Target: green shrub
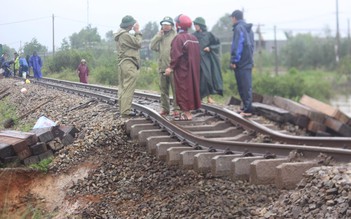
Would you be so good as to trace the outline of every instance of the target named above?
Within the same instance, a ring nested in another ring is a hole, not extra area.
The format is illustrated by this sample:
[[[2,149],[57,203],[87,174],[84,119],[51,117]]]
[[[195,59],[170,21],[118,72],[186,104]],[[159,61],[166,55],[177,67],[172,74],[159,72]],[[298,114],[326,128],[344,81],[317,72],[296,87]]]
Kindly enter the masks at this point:
[[[100,66],[92,70],[91,71],[91,76],[97,83],[102,84],[118,86],[118,76],[116,67],[112,68],[110,67],[112,66],[108,66],[102,65],[104,66]]]
[[[346,76],[349,82],[351,79],[351,56],[349,56],[351,55],[347,56],[341,59],[338,67],[338,72],[342,75]]]
[[[65,68],[64,68],[58,73],[49,74],[45,72],[44,75],[46,77],[56,78],[56,79],[72,81],[77,82],[79,82],[79,78],[77,74],[75,69]]]
[[[52,162],[53,158],[51,158],[53,157],[42,160],[38,163],[36,164],[32,164],[29,166],[30,168],[45,172],[49,171],[48,170],[49,164]]]
[[[271,74],[253,74],[253,90],[258,93],[263,94],[274,96],[275,95],[297,100],[304,94],[311,96],[318,99],[325,100],[329,99],[331,96],[331,91],[332,81],[329,81],[327,77],[315,72],[298,72],[295,68],[290,69],[288,74],[278,75],[280,76],[274,76]]]
[[[55,53],[55,55],[46,59],[44,63],[43,72],[51,73],[60,72],[67,68],[73,70],[75,70],[83,58],[87,60],[88,65],[91,69],[94,65],[94,58],[92,54],[86,51],[74,50],[63,50]]]
[[[159,90],[159,79],[158,66],[156,61],[147,61],[143,62],[140,70],[140,74],[138,79],[137,82],[137,89],[152,90]]]

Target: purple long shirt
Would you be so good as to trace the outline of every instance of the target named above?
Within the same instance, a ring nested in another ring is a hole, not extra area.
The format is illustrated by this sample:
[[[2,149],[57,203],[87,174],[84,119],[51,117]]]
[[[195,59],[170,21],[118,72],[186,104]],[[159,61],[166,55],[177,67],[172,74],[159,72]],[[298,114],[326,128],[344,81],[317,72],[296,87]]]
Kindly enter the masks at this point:
[[[87,65],[85,64],[80,63],[77,69],[78,75],[80,79],[80,82],[83,83],[88,83],[88,81],[89,69]]]

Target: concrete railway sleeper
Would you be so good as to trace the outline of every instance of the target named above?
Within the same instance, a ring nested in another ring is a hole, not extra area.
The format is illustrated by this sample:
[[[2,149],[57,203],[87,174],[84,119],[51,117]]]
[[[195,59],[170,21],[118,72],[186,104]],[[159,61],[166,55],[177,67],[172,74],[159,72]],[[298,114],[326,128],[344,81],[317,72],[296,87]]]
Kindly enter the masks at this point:
[[[204,104],[202,108],[195,113],[193,121],[172,121],[159,115],[156,110],[158,106],[158,95],[143,93],[135,93],[136,101],[132,104],[139,117],[125,121],[126,132],[135,140],[139,140],[139,144],[147,146],[147,151],[171,165],[178,165],[182,168],[191,169],[204,173],[209,173],[217,177],[229,177],[234,180],[248,180],[254,184],[270,184],[274,183],[280,188],[293,188],[301,178],[304,172],[314,166],[325,165],[331,161],[336,162],[350,162],[351,152],[349,148],[351,144],[351,138],[337,137],[312,137],[288,135],[271,129],[253,120],[247,119],[230,110]],[[64,90],[78,95],[82,95],[112,104],[117,104],[116,89],[93,85],[89,85],[56,80],[44,79],[37,83],[53,88]],[[263,134],[276,141],[271,143],[262,143],[252,142],[259,134]]]

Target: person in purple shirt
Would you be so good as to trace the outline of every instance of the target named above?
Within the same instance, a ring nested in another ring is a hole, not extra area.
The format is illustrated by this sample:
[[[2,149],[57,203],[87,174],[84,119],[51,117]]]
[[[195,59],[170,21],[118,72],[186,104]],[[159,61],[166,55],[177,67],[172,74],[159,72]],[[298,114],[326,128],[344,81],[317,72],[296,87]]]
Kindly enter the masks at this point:
[[[32,56],[30,57],[29,62],[30,67],[33,69],[34,77],[38,79],[38,78],[42,78],[42,71],[41,73],[42,61],[40,55],[39,57],[36,51],[34,51]]]
[[[76,69],[78,75],[80,79],[80,82],[83,83],[88,83],[89,69],[86,63],[86,60],[84,59],[82,59],[80,64],[78,65],[77,70]]]

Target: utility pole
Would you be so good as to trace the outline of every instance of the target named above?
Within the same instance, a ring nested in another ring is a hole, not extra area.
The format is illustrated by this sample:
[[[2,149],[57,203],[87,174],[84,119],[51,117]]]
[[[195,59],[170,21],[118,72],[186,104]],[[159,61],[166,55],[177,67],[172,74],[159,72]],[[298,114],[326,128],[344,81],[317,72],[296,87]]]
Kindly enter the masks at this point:
[[[348,41],[349,51],[348,52],[351,57],[351,38],[350,33],[351,35],[350,30],[350,20],[349,18],[347,24],[348,22]]]
[[[276,30],[276,26],[274,26],[274,44],[275,60],[275,74],[277,77],[278,73],[278,50],[277,45]]]
[[[89,0],[87,0],[87,28],[89,25]]]
[[[53,48],[53,56],[55,53],[55,33],[54,29],[55,31],[54,22],[54,13],[52,16],[52,28],[53,40],[52,44]]]
[[[259,73],[260,73],[264,72],[262,70],[262,43],[263,39],[261,31],[261,26],[259,23],[256,31],[256,34],[257,32],[259,38],[258,41],[258,69]]]
[[[338,65],[339,61],[339,55],[340,41],[339,24],[339,13],[338,4],[338,0],[336,0],[336,29],[337,27],[336,34],[336,44],[335,48],[336,56],[336,62]]]

